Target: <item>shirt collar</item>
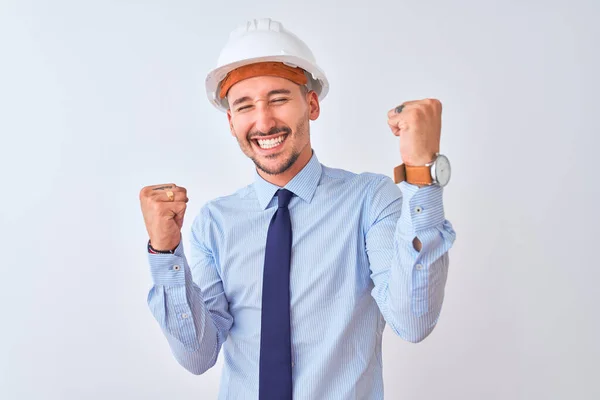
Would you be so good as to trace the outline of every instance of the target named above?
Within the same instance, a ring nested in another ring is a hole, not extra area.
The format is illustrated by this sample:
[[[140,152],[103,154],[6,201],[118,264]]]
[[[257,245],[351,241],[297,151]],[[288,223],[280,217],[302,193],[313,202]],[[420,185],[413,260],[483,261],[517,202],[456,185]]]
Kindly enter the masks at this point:
[[[284,187],[305,201],[310,203],[320,180],[322,171],[322,167],[317,157],[316,152],[312,149],[312,155],[309,161],[300,172],[295,175]],[[263,210],[266,209],[276,192],[280,187],[264,180],[255,168],[254,176],[255,174],[254,188],[256,192],[260,206]]]

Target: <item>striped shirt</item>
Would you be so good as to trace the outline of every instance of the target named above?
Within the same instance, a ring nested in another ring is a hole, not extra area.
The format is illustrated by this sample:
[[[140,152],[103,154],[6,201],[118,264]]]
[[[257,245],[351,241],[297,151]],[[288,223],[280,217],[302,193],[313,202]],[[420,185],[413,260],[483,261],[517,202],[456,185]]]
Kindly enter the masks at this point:
[[[290,303],[293,388],[293,399],[312,400],[381,400],[384,395],[382,372],[382,335],[386,322],[401,339],[416,343],[428,336],[437,323],[442,306],[449,262],[448,253],[456,237],[450,222],[445,219],[442,201],[443,188],[436,185],[419,188],[406,182],[396,185],[389,176],[373,173],[356,173],[328,167],[320,163],[314,150],[310,162],[284,187],[294,193],[289,205],[293,234],[290,277]],[[229,195],[206,202],[192,222],[189,260],[181,242],[173,254],[148,254],[153,285],[147,299],[150,310],[160,326],[177,361],[192,374],[201,374],[214,365],[220,353],[224,359],[218,400],[258,399],[263,267],[267,232],[272,217],[277,208],[277,186],[266,181],[255,171],[255,182]],[[413,247],[413,237],[418,237],[423,244],[420,252]]]

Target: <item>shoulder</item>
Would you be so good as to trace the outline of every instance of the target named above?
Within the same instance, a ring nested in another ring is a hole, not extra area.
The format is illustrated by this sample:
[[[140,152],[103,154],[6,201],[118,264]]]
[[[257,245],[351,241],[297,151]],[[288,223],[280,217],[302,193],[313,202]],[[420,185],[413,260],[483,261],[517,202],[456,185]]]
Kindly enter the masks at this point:
[[[239,206],[239,203],[244,201],[249,198],[256,198],[254,190],[252,183],[248,185],[237,190],[229,194],[220,196],[212,199],[206,202],[203,207],[211,208],[216,209],[214,208],[232,207]]]
[[[334,168],[322,165],[322,180],[329,180],[331,181],[336,180],[345,183],[350,184],[355,188],[369,190],[373,190],[376,186],[383,185],[388,187],[392,186],[397,188],[392,179],[388,176],[384,174],[372,172],[361,172],[359,173],[339,168]]]
[[[252,202],[256,202],[256,197],[252,185],[248,185],[239,189],[232,193],[213,198],[205,202],[197,213],[194,220],[194,225],[197,225],[201,223],[207,224],[211,222],[218,224],[222,222],[223,218],[228,215],[232,215],[236,212],[239,212],[244,209],[244,205]]]

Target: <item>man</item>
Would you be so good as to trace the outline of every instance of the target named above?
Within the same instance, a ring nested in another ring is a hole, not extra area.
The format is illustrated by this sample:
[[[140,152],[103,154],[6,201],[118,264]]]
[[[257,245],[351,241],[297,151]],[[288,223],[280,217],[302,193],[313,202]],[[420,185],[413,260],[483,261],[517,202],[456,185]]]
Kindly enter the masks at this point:
[[[212,104],[227,113],[231,131],[245,155],[256,164],[255,182],[230,195],[207,202],[192,222],[190,263],[185,255],[180,234],[188,199],[186,189],[173,183],[144,187],[139,195],[149,238],[148,255],[154,284],[148,295],[148,305],[163,331],[177,361],[193,374],[202,374],[216,363],[222,346],[224,361],[219,399],[323,400],[330,399],[383,399],[381,340],[386,322],[402,339],[416,343],[427,337],[437,323],[442,304],[449,261],[448,252],[456,238],[451,224],[444,218],[442,191],[449,178],[449,163],[440,153],[441,102],[431,99],[405,102],[388,113],[388,123],[394,135],[400,137],[400,154],[404,163],[395,169],[395,181],[384,175],[369,173],[358,174],[321,165],[311,146],[309,121],[319,118],[320,102],[328,91],[328,81],[306,45],[274,20],[262,19],[250,21],[233,32],[219,59],[219,66],[207,76],[207,94]]]

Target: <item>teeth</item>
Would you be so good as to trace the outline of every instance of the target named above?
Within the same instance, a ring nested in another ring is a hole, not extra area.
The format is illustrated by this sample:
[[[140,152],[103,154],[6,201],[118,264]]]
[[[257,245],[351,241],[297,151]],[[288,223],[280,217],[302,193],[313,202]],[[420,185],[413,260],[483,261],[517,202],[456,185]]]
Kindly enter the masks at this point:
[[[286,135],[282,135],[282,136],[272,139],[264,140],[257,140],[258,143],[261,148],[266,149],[272,148],[280,144],[284,140],[285,136]]]

